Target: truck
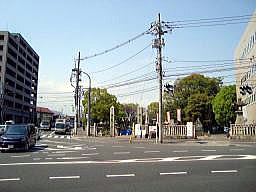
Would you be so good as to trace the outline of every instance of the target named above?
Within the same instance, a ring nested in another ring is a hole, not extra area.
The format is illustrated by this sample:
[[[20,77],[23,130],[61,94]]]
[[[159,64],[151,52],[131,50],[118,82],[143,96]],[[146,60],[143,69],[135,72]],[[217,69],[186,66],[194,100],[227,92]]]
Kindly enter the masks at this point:
[[[61,122],[56,122],[55,127],[55,133],[66,134],[67,134],[68,131],[69,133],[69,124]]]

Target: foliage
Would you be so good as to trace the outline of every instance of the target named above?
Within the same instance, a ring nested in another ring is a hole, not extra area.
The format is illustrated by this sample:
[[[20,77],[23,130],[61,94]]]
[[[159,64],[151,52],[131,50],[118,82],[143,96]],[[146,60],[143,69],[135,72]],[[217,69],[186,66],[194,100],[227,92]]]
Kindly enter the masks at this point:
[[[215,78],[206,77],[202,75],[198,74],[193,74],[182,79],[177,80],[175,89],[174,94],[174,98],[173,105],[175,109],[180,108],[182,111],[182,119],[183,123],[188,122],[186,121],[191,121],[195,122],[198,117],[203,125],[205,131],[209,130],[214,123],[215,122],[212,108],[211,104],[212,100],[216,95],[220,88],[221,83],[222,85],[221,79]]]
[[[137,112],[138,104],[130,103],[126,104],[123,104],[125,115],[126,113],[125,118],[125,123],[126,127],[131,127],[133,123],[137,122],[136,121]]]
[[[109,94],[106,89],[95,88],[91,88],[91,118],[93,122],[98,123],[102,122],[103,123],[109,123],[109,118],[110,110],[111,106],[114,106],[115,110],[115,118],[116,122],[120,122],[125,115],[124,109],[122,105],[118,102],[117,103],[117,98],[113,95]],[[85,94],[83,102],[84,110],[86,114],[88,110],[88,91],[86,91]]]
[[[148,105],[147,110],[148,108],[148,113],[149,123],[152,124],[152,120],[155,119],[156,121],[157,114],[159,110],[159,102],[152,102]]]
[[[233,123],[235,122],[236,116],[236,112],[235,114],[236,108],[236,89],[235,85],[229,85],[231,86],[226,86],[222,87],[220,91],[213,100],[212,103],[216,121],[219,125],[224,126],[229,126],[230,122]]]

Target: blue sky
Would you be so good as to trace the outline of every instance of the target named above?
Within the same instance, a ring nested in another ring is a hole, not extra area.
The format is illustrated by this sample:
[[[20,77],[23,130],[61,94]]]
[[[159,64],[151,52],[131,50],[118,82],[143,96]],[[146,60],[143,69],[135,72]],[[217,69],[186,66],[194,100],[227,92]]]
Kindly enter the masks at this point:
[[[45,0],[41,1],[29,0],[0,0],[0,30],[6,30],[20,33],[31,45],[40,56],[38,105],[48,107],[70,113],[72,108],[72,93],[54,95],[45,93],[54,92],[72,92],[73,88],[70,85],[69,81],[71,70],[74,66],[74,58],[80,50],[82,57],[97,53],[123,42],[147,30],[156,18],[157,14],[161,13],[162,20],[167,21],[221,17],[252,14],[255,9],[256,1],[252,0],[170,0],[93,0]],[[164,56],[172,60],[194,60],[233,59],[234,50],[240,39],[247,24],[234,25],[196,28],[175,29],[171,34],[165,34],[166,45],[164,49]],[[131,60],[117,67],[102,73],[91,73],[115,65],[141,50],[151,42],[153,38],[151,35],[145,35],[130,44],[110,53],[81,62],[82,69],[91,75],[93,86],[102,85],[101,82],[108,80],[104,85],[118,82],[151,73],[150,76],[156,76],[154,60],[156,56],[155,51],[149,48]],[[111,93],[119,95],[129,95],[124,97],[118,97],[120,102],[133,102],[147,106],[149,102],[157,100],[157,90],[129,96],[130,92],[157,86],[156,80],[109,90]],[[164,68],[180,67],[188,65],[187,63],[164,63]],[[147,64],[143,69],[122,77],[117,77]],[[232,75],[233,71],[223,74],[209,74],[209,76]],[[82,76],[84,87],[88,84],[86,76]],[[223,81],[230,82],[234,81],[234,77],[230,76]],[[190,65],[200,65],[200,63],[191,63]]]

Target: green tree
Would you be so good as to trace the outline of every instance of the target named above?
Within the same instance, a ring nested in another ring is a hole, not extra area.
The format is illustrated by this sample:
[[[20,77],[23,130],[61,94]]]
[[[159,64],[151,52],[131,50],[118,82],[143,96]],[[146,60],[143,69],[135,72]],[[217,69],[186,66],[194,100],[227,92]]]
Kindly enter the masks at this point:
[[[135,124],[136,120],[137,112],[138,104],[130,103],[126,104],[123,104],[124,108],[124,110],[126,118],[125,117],[126,122],[126,126],[127,126],[131,127],[134,122]]]
[[[226,86],[222,87],[220,91],[213,100],[212,102],[214,114],[215,114],[215,119],[218,124],[222,126],[229,126],[230,122],[233,123],[235,122],[236,116],[236,112],[235,114],[236,108],[236,89],[235,85],[229,85],[231,86]]]
[[[221,79],[215,78],[206,77],[200,74],[193,74],[182,79],[177,80],[174,95],[174,100],[173,104],[176,109],[181,107],[182,113],[182,119],[183,123],[188,122],[186,121],[191,121],[195,122],[198,117],[203,125],[205,131],[210,130],[215,121],[212,108],[211,103],[213,99],[219,91],[222,83]]]
[[[159,110],[159,102],[151,102],[148,106],[147,108],[148,110],[149,123],[151,124],[153,123],[152,120],[155,119],[156,121],[157,114]]]
[[[123,106],[118,102],[117,103],[117,98],[113,95],[109,94],[106,89],[94,88],[92,88],[91,93],[91,118],[93,122],[97,123],[102,122],[109,125],[109,121],[110,107],[113,106],[115,107],[115,118],[117,122],[121,122],[123,117],[125,116],[125,114]],[[84,110],[86,114],[88,110],[88,91],[86,91],[85,94],[83,102]]]

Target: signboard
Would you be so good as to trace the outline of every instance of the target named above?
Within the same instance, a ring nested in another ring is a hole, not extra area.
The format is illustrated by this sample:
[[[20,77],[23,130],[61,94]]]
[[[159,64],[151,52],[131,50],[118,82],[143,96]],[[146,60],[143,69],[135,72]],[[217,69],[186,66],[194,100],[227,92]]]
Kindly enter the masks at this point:
[[[167,115],[167,122],[170,123],[171,119],[171,114],[168,110]]]
[[[177,109],[177,121],[181,122],[181,109]]]
[[[189,137],[193,137],[193,122],[187,122],[187,136]]]
[[[135,135],[138,136],[139,135],[140,137],[141,133],[141,129],[140,124],[135,124]]]

